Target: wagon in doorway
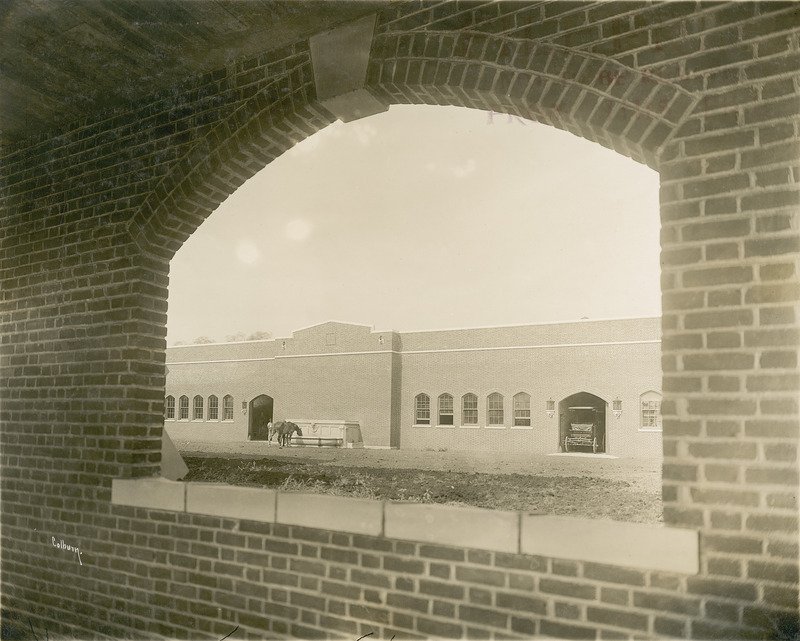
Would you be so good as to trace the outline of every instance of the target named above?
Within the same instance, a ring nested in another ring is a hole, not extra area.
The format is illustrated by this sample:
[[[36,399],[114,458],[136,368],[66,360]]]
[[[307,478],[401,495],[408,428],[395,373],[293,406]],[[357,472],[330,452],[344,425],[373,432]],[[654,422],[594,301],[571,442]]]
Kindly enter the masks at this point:
[[[567,408],[566,432],[563,443],[563,452],[568,452],[577,448],[591,448],[594,454],[603,450],[603,431],[601,427],[601,421],[600,410],[591,406],[575,406]]]

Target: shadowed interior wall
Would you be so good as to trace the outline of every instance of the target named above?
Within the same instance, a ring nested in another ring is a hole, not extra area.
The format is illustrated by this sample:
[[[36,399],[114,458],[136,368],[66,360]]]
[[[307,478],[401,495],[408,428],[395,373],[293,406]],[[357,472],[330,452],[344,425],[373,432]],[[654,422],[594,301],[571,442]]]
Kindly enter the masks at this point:
[[[663,429],[665,523],[700,533],[700,573],[690,577],[602,570],[521,556],[500,561],[522,569],[496,574],[459,564],[499,562],[447,545],[433,552],[397,540],[374,543],[316,529],[302,535],[320,545],[288,539],[286,529],[111,504],[112,479],[157,476],[163,423],[165,335],[169,259],[204,219],[236,188],[288,148],[332,122],[333,116],[317,103],[307,39],[186,80],[172,90],[4,149],[0,176],[3,212],[0,263],[2,278],[2,598],[4,635],[22,638],[30,628],[78,636],[220,636],[239,624],[240,635],[260,638],[264,632],[335,636],[377,625],[381,635],[520,634],[594,638],[614,634],[790,638],[797,633],[798,587],[798,231],[798,7],[793,3],[480,3],[386,4],[378,13],[366,88],[384,103],[453,104],[516,114],[568,130],[648,164],[661,175]],[[443,605],[418,617],[436,571],[451,579]],[[519,585],[527,600],[514,600],[477,584]],[[323,596],[332,583],[347,587],[351,606]],[[529,578],[542,566],[569,579]],[[372,545],[390,548],[398,556],[377,561]],[[351,568],[378,563],[381,578]],[[373,601],[385,614],[373,615],[360,604]],[[544,604],[540,592],[563,595]],[[520,611],[528,623],[514,627]]]

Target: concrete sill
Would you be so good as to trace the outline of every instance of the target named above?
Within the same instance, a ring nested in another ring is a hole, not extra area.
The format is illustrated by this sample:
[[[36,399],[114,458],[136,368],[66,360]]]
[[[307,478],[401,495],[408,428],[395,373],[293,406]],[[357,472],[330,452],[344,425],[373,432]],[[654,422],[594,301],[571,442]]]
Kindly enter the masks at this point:
[[[141,479],[113,479],[111,504],[305,527],[516,554],[533,555],[658,571],[697,574],[699,570],[699,540],[697,531],[653,525],[563,517],[445,505],[394,502],[323,495],[283,492],[268,489],[230,486],[225,484],[176,482],[160,478]]]

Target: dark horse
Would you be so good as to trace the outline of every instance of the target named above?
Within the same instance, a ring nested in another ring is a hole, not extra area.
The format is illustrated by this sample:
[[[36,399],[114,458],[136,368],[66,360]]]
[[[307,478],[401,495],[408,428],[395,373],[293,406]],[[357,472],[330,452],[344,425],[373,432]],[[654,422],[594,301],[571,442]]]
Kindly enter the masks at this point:
[[[279,421],[273,424],[269,439],[271,443],[273,435],[277,435],[278,444],[282,447],[288,446],[292,436],[292,434],[296,432],[300,436],[302,436],[302,431],[296,424],[286,421]]]

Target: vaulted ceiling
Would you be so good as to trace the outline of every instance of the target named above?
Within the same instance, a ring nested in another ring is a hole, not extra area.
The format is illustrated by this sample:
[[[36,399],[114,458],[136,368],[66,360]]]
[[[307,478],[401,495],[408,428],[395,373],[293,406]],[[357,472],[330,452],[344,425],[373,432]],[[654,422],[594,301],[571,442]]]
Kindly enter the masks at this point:
[[[387,2],[287,0],[6,0],[0,3],[0,138],[6,143],[49,131],[100,112],[129,104],[176,84],[188,76],[218,69],[255,53],[276,48],[375,11]]]

